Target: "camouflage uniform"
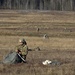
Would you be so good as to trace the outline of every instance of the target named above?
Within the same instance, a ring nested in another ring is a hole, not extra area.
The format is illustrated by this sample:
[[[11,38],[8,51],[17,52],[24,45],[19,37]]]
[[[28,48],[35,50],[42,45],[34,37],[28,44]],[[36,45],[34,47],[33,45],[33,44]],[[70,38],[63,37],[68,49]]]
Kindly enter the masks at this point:
[[[26,43],[26,41],[24,41],[24,44],[22,41],[23,44],[16,46],[16,52],[20,54],[22,58],[24,58],[26,61],[26,57],[28,53],[28,47]]]

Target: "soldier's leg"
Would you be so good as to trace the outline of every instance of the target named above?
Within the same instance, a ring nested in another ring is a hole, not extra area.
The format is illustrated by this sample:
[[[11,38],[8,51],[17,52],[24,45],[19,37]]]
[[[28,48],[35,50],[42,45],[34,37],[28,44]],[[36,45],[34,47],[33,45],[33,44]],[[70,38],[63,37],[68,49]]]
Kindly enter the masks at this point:
[[[21,57],[25,60],[26,60],[26,55],[24,55]],[[27,62],[25,61],[25,62],[23,61],[25,63]]]
[[[26,59],[26,55],[24,55],[22,56],[25,61]]]

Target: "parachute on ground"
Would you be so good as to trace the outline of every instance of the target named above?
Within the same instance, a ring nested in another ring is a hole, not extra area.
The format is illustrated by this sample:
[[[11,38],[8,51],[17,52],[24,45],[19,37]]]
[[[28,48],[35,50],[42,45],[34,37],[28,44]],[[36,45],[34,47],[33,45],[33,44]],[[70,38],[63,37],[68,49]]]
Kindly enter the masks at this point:
[[[3,59],[2,63],[5,64],[14,64],[21,63],[23,61],[16,52],[11,52]]]

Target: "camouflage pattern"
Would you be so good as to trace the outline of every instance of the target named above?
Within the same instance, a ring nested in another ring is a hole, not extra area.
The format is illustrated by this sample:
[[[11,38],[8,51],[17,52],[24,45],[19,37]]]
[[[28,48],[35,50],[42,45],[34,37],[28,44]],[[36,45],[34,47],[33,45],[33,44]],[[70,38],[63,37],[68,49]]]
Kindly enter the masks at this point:
[[[16,52],[21,52],[22,55],[27,55],[28,53],[28,46],[24,44],[20,45],[19,44],[16,48]]]

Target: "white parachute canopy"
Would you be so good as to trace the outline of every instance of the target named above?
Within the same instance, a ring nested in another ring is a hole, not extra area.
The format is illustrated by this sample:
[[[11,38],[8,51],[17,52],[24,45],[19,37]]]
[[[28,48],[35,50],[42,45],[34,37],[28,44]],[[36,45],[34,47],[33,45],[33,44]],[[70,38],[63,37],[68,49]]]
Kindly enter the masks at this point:
[[[41,63],[44,65],[47,65],[52,63],[52,61],[48,60],[45,61]]]

